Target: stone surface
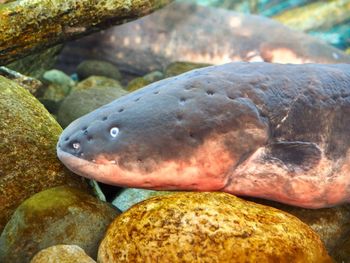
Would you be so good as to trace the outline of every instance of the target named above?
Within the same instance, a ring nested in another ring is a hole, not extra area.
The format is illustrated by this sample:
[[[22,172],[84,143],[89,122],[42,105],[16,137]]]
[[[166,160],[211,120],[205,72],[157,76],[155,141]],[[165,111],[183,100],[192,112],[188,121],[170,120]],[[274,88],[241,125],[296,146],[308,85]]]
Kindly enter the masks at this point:
[[[309,227],[293,216],[275,209],[245,201],[231,195],[223,193],[194,193],[189,192],[174,194],[153,198],[136,205],[114,220],[101,243],[98,254],[98,261],[102,263],[111,262],[135,262],[143,260],[157,262],[192,262],[200,260],[202,262],[265,262],[332,262],[318,236]]]
[[[60,186],[43,191],[34,195],[22,203],[15,211],[0,237],[0,262],[22,263],[29,262],[34,255],[41,250],[54,245],[63,244],[74,244],[79,246],[84,249],[89,256],[96,257],[97,249],[100,241],[104,234],[109,223],[118,215],[118,211],[107,203],[105,203],[90,195],[77,189],[65,186]]]
[[[84,83],[79,83],[67,97],[63,101],[58,112],[58,121],[64,128],[74,120],[98,108],[103,105],[108,103],[122,96],[128,94],[116,81],[111,79],[107,79],[103,77],[96,77],[92,76],[84,81]]]
[[[65,184],[74,185],[85,189],[86,185],[82,178],[71,173],[60,163],[56,156],[56,144],[62,129],[42,105],[27,91],[14,82],[0,76],[0,188],[0,233],[9,219],[9,218],[16,208],[22,201],[36,193],[51,187]]]
[[[119,81],[109,78],[101,76],[90,76],[90,77],[84,80],[79,82],[76,86],[73,87],[73,90],[84,90],[94,88],[103,88],[107,87],[107,88],[111,87],[118,88],[122,88],[122,87]]]
[[[34,0],[30,1],[15,1],[7,3],[1,6],[0,11],[0,50],[0,65],[5,65],[19,58],[38,52],[47,48],[95,31],[114,25],[123,23],[143,16],[171,2],[171,0],[133,0],[127,1],[113,0],[94,2],[93,3],[89,0],[81,0],[78,2],[74,0]]]
[[[112,201],[112,204],[117,208],[123,212],[130,208],[132,206],[140,202],[148,199],[155,196],[171,194],[175,192],[165,191],[158,191],[142,189],[132,188],[127,188],[123,190],[122,190],[118,196]]]
[[[6,66],[10,68],[21,73],[22,74],[30,76],[35,78],[40,79],[43,74],[48,70],[52,69],[54,64],[56,63],[57,56],[61,51],[64,45],[58,45],[51,48],[43,50],[39,53],[30,55],[23,58],[15,61]]]
[[[330,208],[316,209],[307,209],[290,206],[275,202],[266,200],[250,198],[245,198],[245,199],[256,202],[260,204],[267,205],[292,214],[311,227],[320,237],[331,256],[336,257],[336,255],[347,255],[350,259],[350,253],[344,245],[341,245],[344,239],[346,239],[350,230],[350,205],[346,204]]]
[[[221,64],[233,61],[262,61],[278,63],[331,63],[350,62],[350,57],[339,50],[317,39],[301,32],[294,31],[272,19],[251,15],[246,15],[223,9],[190,5],[186,3],[174,3],[144,18],[90,36],[75,42],[68,43],[59,58],[59,65],[66,70],[73,71],[80,62],[87,59],[102,59],[107,60],[118,66],[120,70],[142,75],[148,72],[156,70],[163,70],[169,63],[177,61],[190,61],[196,63]]]
[[[305,31],[308,31],[320,29],[328,29],[336,25],[344,22],[350,20],[350,4],[348,0],[334,0],[330,1],[317,1],[313,3],[295,8],[291,9],[273,17],[273,18],[286,25],[294,29]]]
[[[117,80],[121,80],[121,75],[117,67],[111,63],[107,61],[97,60],[86,60],[84,61],[78,65],[77,69],[77,73],[80,80],[86,79],[87,78],[91,76],[103,76],[108,78]]]
[[[30,263],[95,263],[95,261],[85,253],[83,249],[75,245],[57,245],[42,250],[34,256]]]
[[[164,78],[164,74],[162,72],[158,71],[154,71],[152,72],[147,74],[142,77],[139,77],[132,80],[128,83],[127,90],[131,92],[139,89],[143,87],[156,81],[160,80]]]
[[[165,76],[168,77],[176,76],[178,75],[194,69],[210,66],[210,64],[206,64],[187,62],[175,62],[168,65],[165,70]]]
[[[47,71],[43,74],[42,78],[45,83],[47,83],[47,86],[41,99],[49,100],[57,103],[58,102],[65,98],[70,92],[75,83],[70,77],[63,72],[55,69],[52,70],[48,71]]]

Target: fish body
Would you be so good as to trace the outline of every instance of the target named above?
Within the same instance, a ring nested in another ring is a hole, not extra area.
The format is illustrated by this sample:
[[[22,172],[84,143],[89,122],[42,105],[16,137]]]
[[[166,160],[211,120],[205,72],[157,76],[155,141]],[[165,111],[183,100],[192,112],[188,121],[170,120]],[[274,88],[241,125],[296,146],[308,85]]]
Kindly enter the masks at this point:
[[[181,75],[159,81],[118,99],[74,121],[63,132],[57,146],[58,157],[66,166],[77,174],[109,184],[127,187],[168,190],[223,191],[238,195],[264,198],[298,206],[313,208],[326,207],[349,201],[350,185],[350,64],[323,65],[319,64],[291,65],[241,62],[208,67],[191,71]]]
[[[302,32],[295,31],[274,20],[261,16],[244,14],[224,9],[175,2],[145,17],[86,37],[74,42],[67,43],[59,58],[61,68],[65,70],[72,68],[72,72],[81,61],[88,59],[101,59],[109,61],[117,65],[120,70],[138,75],[142,75],[155,70],[162,70],[171,63],[177,61],[189,61],[197,63],[220,64],[237,61],[284,63],[300,64],[305,63],[350,63],[350,56],[318,39]]]

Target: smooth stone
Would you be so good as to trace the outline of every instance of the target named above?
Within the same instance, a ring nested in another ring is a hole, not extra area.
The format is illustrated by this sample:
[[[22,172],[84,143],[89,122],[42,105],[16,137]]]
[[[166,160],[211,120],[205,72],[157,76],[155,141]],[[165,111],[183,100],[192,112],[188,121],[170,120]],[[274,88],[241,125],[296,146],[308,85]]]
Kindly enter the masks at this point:
[[[87,78],[91,76],[102,76],[113,79],[117,80],[121,80],[121,75],[117,67],[113,64],[107,61],[99,60],[85,60],[78,65],[77,69],[77,73],[80,80],[86,79]]]
[[[0,262],[22,263],[29,262],[34,255],[41,250],[54,245],[63,244],[74,244],[80,246],[90,256],[95,259],[99,243],[111,221],[119,214],[118,210],[109,204],[101,201],[91,195],[74,188],[65,186],[60,186],[43,191],[34,195],[25,201],[18,207],[3,231],[0,237]]]
[[[56,157],[56,145],[62,129],[40,102],[26,90],[14,82],[5,78],[0,76],[0,187],[0,233],[14,211],[21,202],[38,192],[59,185],[67,184],[84,189],[88,189],[84,179],[68,171]]]
[[[112,201],[112,205],[113,205],[117,208],[123,212],[130,208],[132,206],[140,202],[148,199],[152,197],[157,196],[165,195],[174,193],[176,192],[164,191],[158,191],[142,189],[132,188],[127,188],[122,190],[118,196]]]
[[[60,108],[58,112],[58,121],[62,127],[65,127],[73,121],[78,118],[128,93],[126,90],[122,89],[122,87],[113,80],[112,81],[114,84],[112,86],[107,84],[111,82],[109,78],[106,82],[106,78],[98,77],[91,77],[83,82],[85,83],[79,83],[72,91],[62,102]],[[102,82],[103,86],[98,84]]]
[[[113,262],[136,262],[140,261],[157,262],[280,262],[333,262],[327,254],[326,250],[319,237],[312,229],[295,217],[277,209],[246,201],[226,193],[182,192],[169,195],[155,197],[135,205],[114,220],[109,227],[98,251],[98,262],[102,263]]]
[[[285,205],[280,203],[267,200],[252,198],[245,198],[245,199],[282,210],[295,216],[312,228],[320,237],[331,257],[335,257],[336,253],[347,253],[349,259],[350,257],[350,252],[342,252],[344,249],[339,248],[339,243],[346,238],[350,229],[350,204],[346,204],[339,206],[329,208],[315,209],[308,209]]]
[[[44,73],[42,78],[44,82],[48,83],[48,85],[43,94],[42,99],[49,100],[51,100],[55,102],[58,102],[65,98],[70,92],[75,83],[76,82],[63,72],[55,69],[48,71]]]
[[[79,82],[74,86],[72,90],[84,90],[94,88],[106,88],[113,87],[122,89],[122,87],[119,81],[109,78],[101,76],[90,76],[90,77],[84,80]]]
[[[156,81],[158,81],[164,78],[164,74],[162,72],[158,71],[154,71],[147,74],[142,77],[139,77],[132,80],[128,83],[127,90],[130,92],[137,90]]]
[[[72,262],[81,263],[97,263],[93,259],[86,254],[83,249],[78,246],[74,245],[57,245],[42,250],[34,256],[30,263],[74,263]]]

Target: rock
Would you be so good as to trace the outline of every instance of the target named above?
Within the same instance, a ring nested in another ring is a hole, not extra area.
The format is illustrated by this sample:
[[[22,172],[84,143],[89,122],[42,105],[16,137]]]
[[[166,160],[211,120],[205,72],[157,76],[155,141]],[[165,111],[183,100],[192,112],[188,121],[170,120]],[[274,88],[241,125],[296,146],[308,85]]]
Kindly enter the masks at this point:
[[[115,81],[110,79],[106,82],[106,78],[93,76],[84,81],[84,83],[80,83],[73,90],[63,101],[58,112],[58,121],[62,127],[66,127],[69,124],[74,120],[105,104],[106,104],[128,93]],[[102,78],[102,85],[100,86],[101,82],[100,81]],[[112,82],[113,86],[108,85]],[[92,85],[96,82],[96,86]]]
[[[51,113],[57,113],[58,108],[60,103],[59,102],[65,98],[70,92],[75,83],[72,79],[63,72],[58,70],[52,69],[54,70],[47,71],[43,74],[43,78],[44,82],[48,83],[48,87],[45,90],[43,95],[40,100]]]
[[[12,80],[30,92],[31,94],[36,95],[41,88],[43,88],[43,83],[40,81],[34,78],[23,75],[20,73],[16,71],[10,69],[6,67],[0,66],[0,75]]]
[[[89,256],[96,258],[98,245],[105,232],[108,225],[118,214],[117,210],[108,204],[103,202],[88,194],[72,187],[60,186],[43,191],[34,195],[22,203],[15,211],[0,237],[0,262],[22,263],[29,262],[32,257],[41,250],[54,245],[63,244],[74,244],[79,246],[86,251]]]
[[[121,79],[121,75],[117,67],[111,63],[107,61],[97,60],[86,60],[84,61],[78,65],[77,69],[77,73],[80,80],[83,80],[91,76],[101,76],[120,81]]]
[[[123,212],[130,208],[132,206],[140,202],[148,199],[155,196],[165,195],[170,194],[175,192],[165,191],[158,191],[142,189],[132,188],[127,188],[123,190],[122,190],[120,194],[112,201],[112,204],[117,208]]]
[[[106,88],[112,87],[122,89],[122,87],[119,81],[105,77],[101,76],[92,76],[80,82],[75,86],[74,85],[73,90],[84,90],[94,88],[103,88],[108,87]]]
[[[338,247],[340,242],[346,238],[350,229],[350,204],[346,204],[330,208],[316,209],[305,209],[287,205],[271,201],[261,199],[251,198],[244,198],[258,203],[274,207],[280,210],[282,210],[295,216],[308,225],[318,234],[325,245],[329,254],[333,257],[335,257],[336,253],[346,253]],[[350,250],[347,255],[350,259]]]
[[[98,253],[98,262],[135,262],[147,259],[151,262],[193,262],[199,260],[205,262],[270,262],[332,262],[318,236],[309,227],[293,216],[279,210],[245,201],[225,193],[199,193],[183,192],[170,195],[155,197],[134,206],[113,221],[100,245]]]
[[[139,77],[132,80],[128,83],[127,90],[130,92],[137,90],[156,81],[160,80],[164,78],[164,74],[162,72],[158,71],[154,71],[152,72],[147,74],[142,77]]]
[[[97,263],[93,259],[86,254],[83,249],[78,246],[74,245],[56,245],[42,250],[34,256],[30,263],[71,263],[75,262],[80,263]]]
[[[274,20],[259,16],[241,14],[236,12],[223,9],[191,5],[187,3],[180,3],[176,2],[146,17],[81,39],[75,42],[68,43],[60,55],[58,67],[70,72],[82,61],[88,59],[101,59],[108,60],[118,66],[119,70],[140,75],[156,70],[163,70],[169,63],[177,61],[190,61],[194,63],[221,64],[233,61],[263,61],[277,63],[333,63],[350,62],[350,57],[341,51],[313,37],[301,32],[294,31]]]
[[[38,52],[47,48],[77,37],[106,28],[113,24],[121,24],[145,15],[171,2],[171,0],[149,0],[145,1],[135,0],[124,1],[118,0],[112,0],[92,3],[90,0],[81,0],[78,2],[75,0],[52,0],[50,1],[40,0],[34,1],[14,1],[10,3],[2,5],[0,9],[0,45],[0,65],[5,65],[19,58]]]
[[[75,84],[75,82],[67,75],[63,72],[59,70],[55,69],[51,69],[53,70],[46,71],[43,75],[42,77],[46,82],[64,87],[67,91],[67,93],[69,92],[70,88],[74,86]]]
[[[165,76],[168,77],[176,76],[178,75],[194,69],[210,66],[212,65],[208,64],[194,63],[188,62],[175,62],[168,65],[165,70]]]
[[[7,67],[19,72],[22,74],[35,78],[40,79],[43,74],[48,70],[52,69],[56,62],[57,56],[61,51],[64,45],[58,45],[51,48],[46,49],[39,53],[30,55],[23,58],[15,61],[7,65]]]
[[[335,261],[341,263],[349,263],[350,261],[350,241],[349,234],[347,231],[346,236],[346,237],[339,241],[337,245],[331,254]]]
[[[87,185],[81,177],[75,175],[67,170],[59,161],[56,156],[56,144],[62,129],[42,105],[27,91],[14,82],[0,76],[0,189],[0,233],[13,212],[22,201],[36,193],[48,188],[65,184],[73,185],[80,188],[87,188]]]
[[[305,31],[309,31],[319,29],[328,29],[336,25],[349,20],[350,18],[350,6],[348,0],[334,0],[332,1],[317,1],[303,6],[290,9],[275,16],[273,18],[286,25],[294,29]]]

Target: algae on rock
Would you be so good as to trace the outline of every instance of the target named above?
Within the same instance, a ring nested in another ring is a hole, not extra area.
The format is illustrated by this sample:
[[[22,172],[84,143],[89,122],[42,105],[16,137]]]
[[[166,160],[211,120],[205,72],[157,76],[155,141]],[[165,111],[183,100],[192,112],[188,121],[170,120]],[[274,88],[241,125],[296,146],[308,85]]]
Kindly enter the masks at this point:
[[[145,15],[171,2],[171,0],[136,0],[122,1],[118,0],[96,1],[92,5],[92,1],[86,0],[77,1],[75,0],[24,0],[5,3],[0,6],[0,65],[5,65],[17,59],[63,42],[107,27],[114,24],[120,24]]]
[[[110,222],[119,214],[118,210],[87,193],[72,187],[64,186],[51,188],[36,194],[26,200],[18,207],[3,231],[0,237],[0,262],[23,263],[29,262],[34,255],[41,250],[54,245],[63,244],[74,244],[80,246],[91,257],[96,258],[98,246]]]
[[[0,77],[0,189],[0,233],[13,212],[22,201],[34,194],[47,188],[63,184],[73,185],[80,188],[87,188],[87,185],[81,177],[77,176],[70,172],[61,164],[56,155],[56,144],[62,129],[59,125],[47,111],[40,102],[27,91],[16,83],[1,76]]]

